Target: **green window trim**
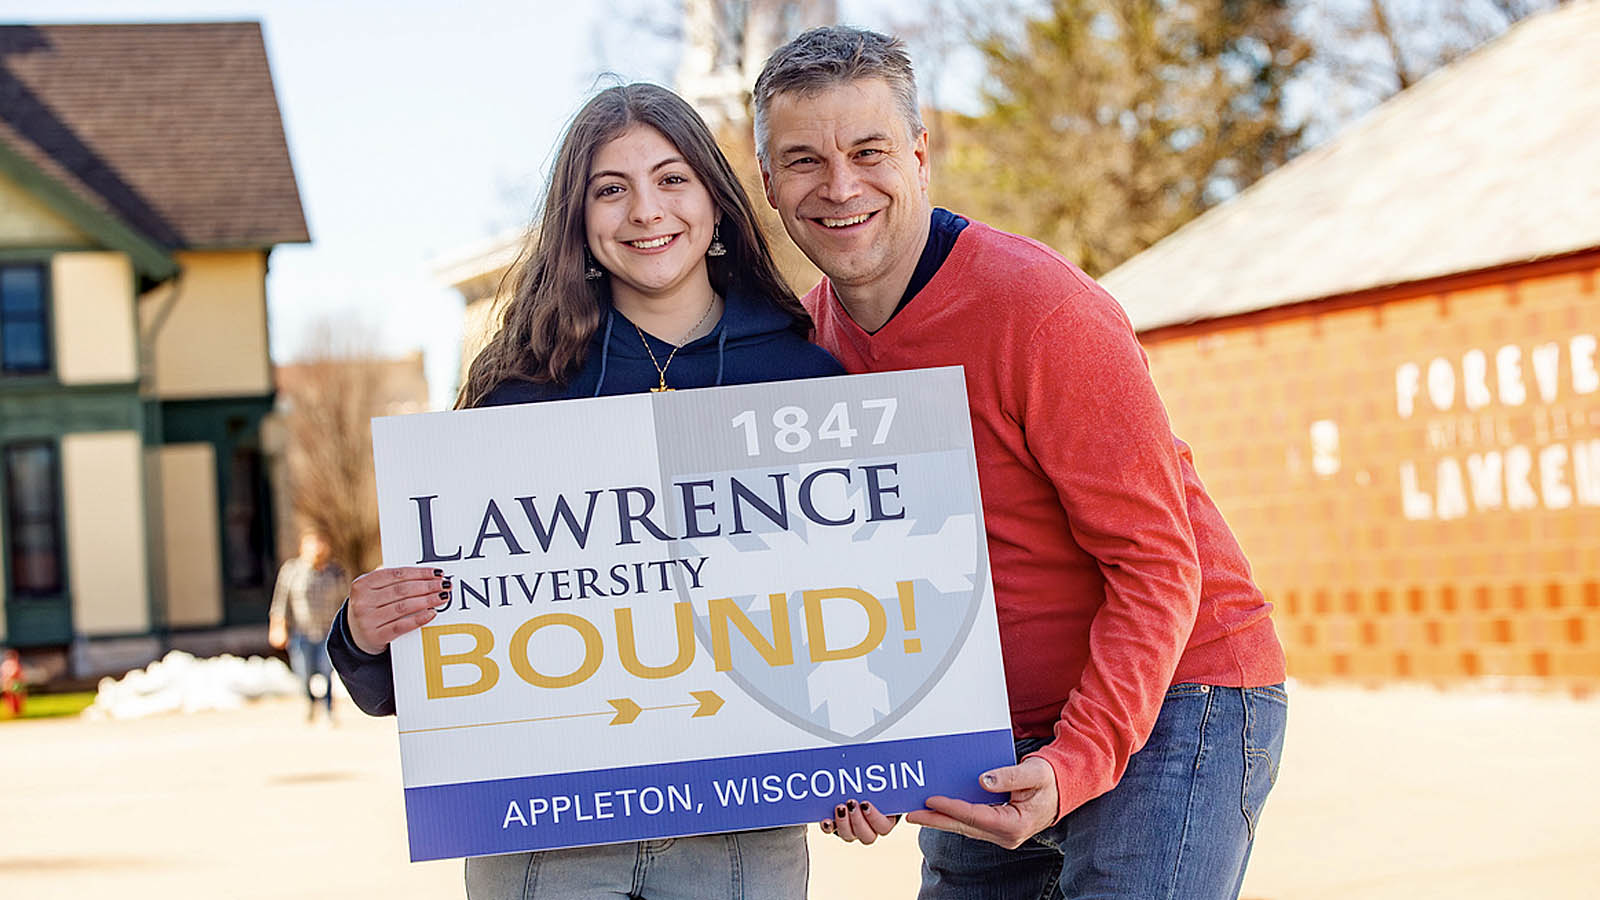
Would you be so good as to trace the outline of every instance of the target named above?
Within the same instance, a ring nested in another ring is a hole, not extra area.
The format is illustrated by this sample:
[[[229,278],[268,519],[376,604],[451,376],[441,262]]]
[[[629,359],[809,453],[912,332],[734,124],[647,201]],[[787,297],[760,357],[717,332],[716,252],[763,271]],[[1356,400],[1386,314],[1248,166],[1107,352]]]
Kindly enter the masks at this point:
[[[61,454],[58,441],[34,439],[9,442],[0,451],[0,470],[3,474],[3,496],[5,519],[5,550],[7,598],[17,600],[53,600],[67,594],[67,557],[65,543],[64,500],[61,481]]]
[[[126,252],[132,259],[136,269],[153,281],[163,281],[178,275],[178,267],[168,250],[129,226],[112,214],[91,205],[31,162],[0,142],[0,172],[8,175],[23,189],[32,193],[82,231],[108,248]]]

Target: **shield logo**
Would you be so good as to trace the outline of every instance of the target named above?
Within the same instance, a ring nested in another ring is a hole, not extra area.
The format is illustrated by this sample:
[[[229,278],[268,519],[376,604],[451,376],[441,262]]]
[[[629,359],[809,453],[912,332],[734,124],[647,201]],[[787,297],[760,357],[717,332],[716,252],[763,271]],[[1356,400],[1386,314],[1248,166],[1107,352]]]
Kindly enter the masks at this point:
[[[858,459],[716,474],[745,484],[757,502],[699,510],[693,531],[717,535],[672,542],[671,554],[680,559],[708,558],[698,589],[679,570],[675,590],[694,609],[696,638],[744,693],[774,714],[813,735],[837,744],[872,739],[913,710],[957,657],[976,621],[988,587],[987,552],[979,499],[972,486],[970,449],[954,449],[896,456],[893,460]],[[871,500],[863,469],[885,465],[895,490]],[[676,534],[684,534],[684,508],[678,504],[668,511]],[[710,476],[663,472],[663,478],[680,483]]]

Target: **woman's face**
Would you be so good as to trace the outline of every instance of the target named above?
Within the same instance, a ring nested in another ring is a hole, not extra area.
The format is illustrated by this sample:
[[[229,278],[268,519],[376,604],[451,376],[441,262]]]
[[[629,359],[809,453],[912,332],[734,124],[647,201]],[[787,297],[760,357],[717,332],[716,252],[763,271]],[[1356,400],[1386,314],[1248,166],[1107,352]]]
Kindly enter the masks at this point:
[[[593,257],[612,277],[613,298],[621,305],[679,299],[701,302],[710,291],[705,255],[718,217],[710,193],[676,147],[654,128],[636,124],[600,148],[592,160],[585,196],[586,237]]]

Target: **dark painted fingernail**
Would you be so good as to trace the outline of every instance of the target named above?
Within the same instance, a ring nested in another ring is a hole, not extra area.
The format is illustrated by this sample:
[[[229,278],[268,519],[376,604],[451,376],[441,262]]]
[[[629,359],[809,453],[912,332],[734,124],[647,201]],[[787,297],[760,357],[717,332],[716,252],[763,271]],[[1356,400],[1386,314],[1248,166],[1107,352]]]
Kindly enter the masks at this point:
[[[433,569],[432,574],[436,576],[441,576],[444,574],[442,569]]]
[[[442,586],[445,590],[449,590],[452,585],[451,579],[448,577],[442,578]]]
[[[832,833],[833,828],[833,824],[831,820],[825,820],[820,823],[821,829],[826,833]]]
[[[855,810],[857,805],[854,799],[848,801],[846,805],[849,810]]]
[[[870,810],[870,802],[864,801],[859,805],[863,812]]]
[[[450,597],[449,591],[441,591],[439,594],[440,599],[444,599],[448,600]]]
[[[837,807],[836,808],[836,816],[843,817],[846,813],[846,808],[842,805]]]

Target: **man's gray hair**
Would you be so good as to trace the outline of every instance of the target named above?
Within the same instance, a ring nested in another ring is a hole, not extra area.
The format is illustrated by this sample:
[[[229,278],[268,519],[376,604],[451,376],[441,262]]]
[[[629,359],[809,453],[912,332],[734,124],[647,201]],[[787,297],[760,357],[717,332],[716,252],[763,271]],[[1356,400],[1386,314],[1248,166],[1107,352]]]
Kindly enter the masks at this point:
[[[924,129],[918,103],[918,94],[910,58],[901,40],[870,30],[848,26],[825,26],[807,30],[774,52],[767,61],[754,86],[754,125],[756,152],[764,169],[770,162],[768,147],[768,115],[772,99],[783,94],[813,95],[833,87],[865,79],[883,79],[890,88],[913,141]]]

